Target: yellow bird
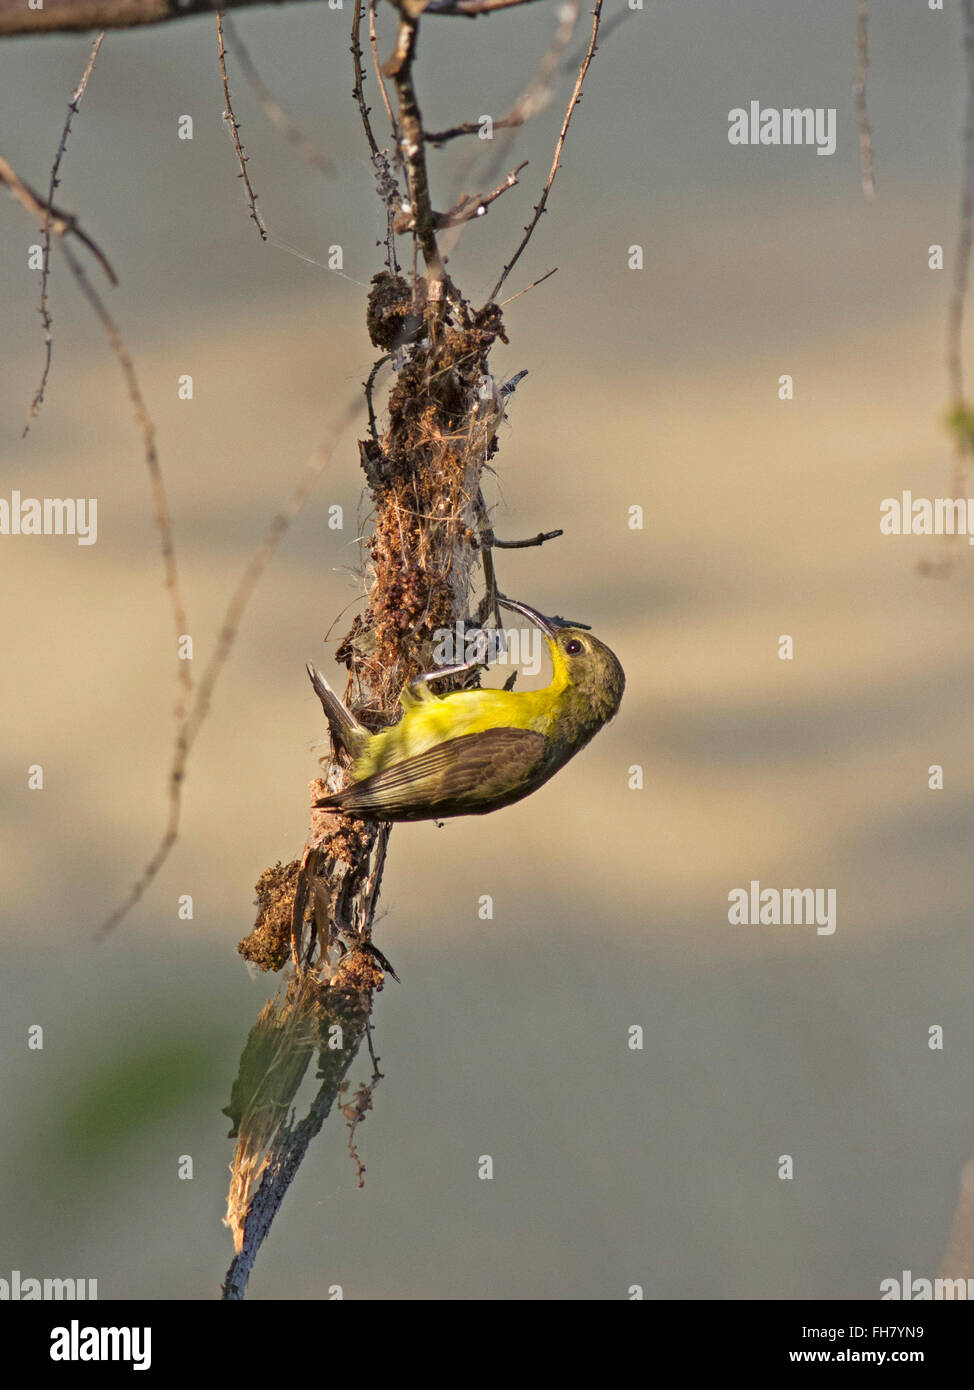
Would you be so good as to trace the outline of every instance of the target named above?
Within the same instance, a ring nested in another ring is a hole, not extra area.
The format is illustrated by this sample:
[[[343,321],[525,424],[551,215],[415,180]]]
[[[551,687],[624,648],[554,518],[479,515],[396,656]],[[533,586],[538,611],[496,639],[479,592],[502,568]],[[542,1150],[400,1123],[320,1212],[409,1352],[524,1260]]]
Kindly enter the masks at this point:
[[[499,603],[532,619],[544,633],[553,666],[553,681],[543,690],[516,693],[510,690],[474,689],[435,695],[428,681],[476,666],[445,667],[412,681],[401,693],[402,716],[396,724],[373,734],[360,724],[312,665],[306,669],[322,703],[336,747],[343,747],[354,759],[351,786],[320,799],[314,805],[366,819],[404,821],[487,813],[519,800],[536,790],[588,743],[619,709],[625,682],[624,670],[613,652],[587,630],[548,619],[527,605],[502,598]]]

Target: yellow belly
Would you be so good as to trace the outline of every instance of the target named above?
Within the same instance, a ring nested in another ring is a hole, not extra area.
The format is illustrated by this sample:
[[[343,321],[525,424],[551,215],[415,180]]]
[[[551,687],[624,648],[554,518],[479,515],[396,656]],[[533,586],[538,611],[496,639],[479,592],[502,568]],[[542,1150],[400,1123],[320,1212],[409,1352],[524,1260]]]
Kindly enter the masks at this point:
[[[557,707],[557,694],[550,687],[539,691],[518,693],[500,690],[480,690],[462,691],[439,697],[425,690],[418,697],[405,690],[402,695],[403,715],[397,724],[370,737],[354,766],[353,775],[357,781],[423,752],[444,741],[496,727],[532,729],[545,735],[549,732]]]

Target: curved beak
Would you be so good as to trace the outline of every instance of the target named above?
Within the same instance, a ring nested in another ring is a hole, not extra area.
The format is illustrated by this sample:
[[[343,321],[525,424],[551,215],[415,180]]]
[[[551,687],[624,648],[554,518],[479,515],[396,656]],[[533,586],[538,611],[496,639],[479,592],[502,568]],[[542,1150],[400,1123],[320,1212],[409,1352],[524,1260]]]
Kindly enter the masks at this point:
[[[553,638],[557,629],[567,627],[573,627],[585,630],[590,630],[589,624],[567,620],[558,616],[546,617],[526,604],[508,599],[497,594],[497,601],[500,606],[518,612],[527,617],[537,625],[549,638]]]
[[[526,617],[537,625],[545,635],[552,639],[555,635],[555,626],[552,620],[546,618],[536,610],[523,603],[511,600],[498,595],[497,602],[502,607],[519,613]]]

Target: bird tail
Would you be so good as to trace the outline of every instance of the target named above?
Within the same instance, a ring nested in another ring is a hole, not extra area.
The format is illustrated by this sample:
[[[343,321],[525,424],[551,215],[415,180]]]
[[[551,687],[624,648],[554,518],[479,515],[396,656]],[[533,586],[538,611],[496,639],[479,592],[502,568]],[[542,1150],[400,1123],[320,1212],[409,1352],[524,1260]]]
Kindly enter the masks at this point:
[[[363,741],[368,734],[368,730],[358,722],[321,674],[309,663],[306,668],[314,690],[322,704],[334,745],[345,750],[351,757],[357,757]]]

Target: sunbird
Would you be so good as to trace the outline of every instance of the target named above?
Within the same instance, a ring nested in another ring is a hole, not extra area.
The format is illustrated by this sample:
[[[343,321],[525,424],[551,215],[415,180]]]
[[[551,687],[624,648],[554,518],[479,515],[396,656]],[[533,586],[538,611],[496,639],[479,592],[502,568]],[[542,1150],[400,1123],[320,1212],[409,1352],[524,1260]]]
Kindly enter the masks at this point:
[[[402,716],[396,724],[373,734],[360,724],[312,665],[307,668],[313,686],[325,710],[334,743],[353,756],[352,783],[342,791],[320,798],[314,806],[380,821],[407,821],[485,814],[523,799],[547,781],[617,713],[626,681],[622,666],[612,651],[587,630],[548,619],[526,605],[503,598],[502,605],[528,616],[543,632],[551,657],[554,678],[546,688],[532,692],[486,689],[461,690],[438,696],[429,689],[429,681],[482,663],[437,669],[409,683],[401,693]]]

